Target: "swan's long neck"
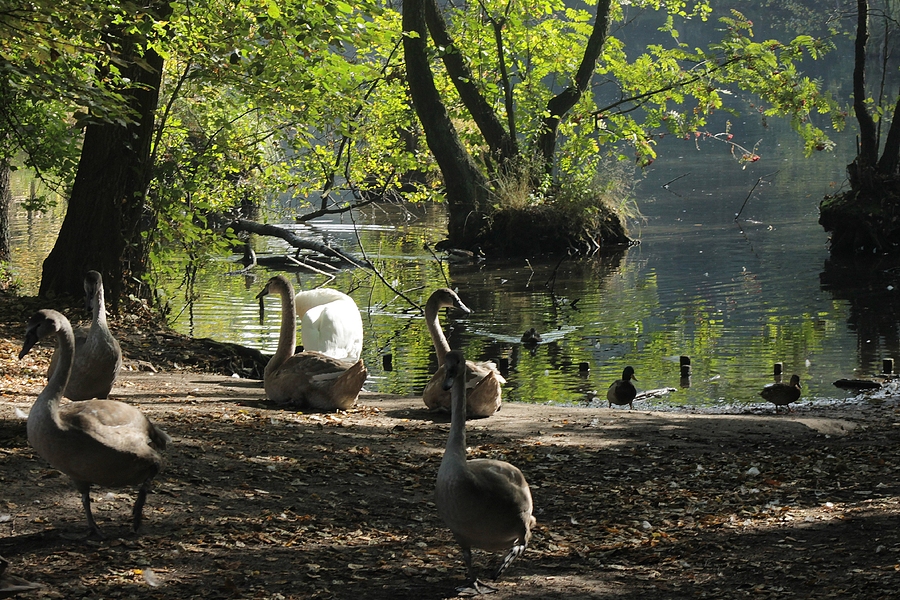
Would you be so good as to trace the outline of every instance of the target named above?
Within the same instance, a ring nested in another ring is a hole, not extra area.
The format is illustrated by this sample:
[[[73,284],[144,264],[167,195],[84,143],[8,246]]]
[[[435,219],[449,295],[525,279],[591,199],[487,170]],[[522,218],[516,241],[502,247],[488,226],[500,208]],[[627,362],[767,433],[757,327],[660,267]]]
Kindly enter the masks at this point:
[[[39,395],[28,418],[31,419],[31,414],[35,413],[36,417],[41,414],[48,414],[55,418],[59,411],[59,403],[71,374],[74,357],[74,350],[75,344],[73,331],[69,322],[57,322],[58,358],[58,364],[50,376],[47,384],[44,389]]]
[[[425,316],[428,329],[433,342],[439,367],[444,364],[445,356],[451,349],[441,327],[438,315],[440,307],[427,303],[425,311]]]
[[[278,291],[281,297],[282,311],[282,319],[278,346],[276,352],[270,360],[266,368],[267,371],[278,368],[285,361],[293,355],[296,347],[296,313],[294,297],[290,290],[279,287]]]
[[[104,290],[102,284],[94,291],[93,303],[92,326],[107,326],[107,320],[105,306]]]
[[[466,464],[466,437],[465,433],[466,413],[466,379],[464,366],[461,366],[460,371],[454,379],[451,391],[451,426],[445,451],[442,461],[452,461],[458,464]]]

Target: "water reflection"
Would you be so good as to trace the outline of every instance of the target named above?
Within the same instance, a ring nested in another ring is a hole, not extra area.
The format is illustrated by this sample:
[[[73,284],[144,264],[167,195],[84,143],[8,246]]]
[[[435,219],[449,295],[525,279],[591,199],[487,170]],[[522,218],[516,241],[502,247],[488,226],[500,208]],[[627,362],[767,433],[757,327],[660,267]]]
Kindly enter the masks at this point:
[[[835,299],[845,301],[849,307],[848,323],[851,330],[856,332],[857,345],[856,352],[859,364],[858,371],[863,375],[874,372],[880,372],[884,358],[900,359],[900,305],[897,301],[897,295],[900,291],[900,262],[897,258],[875,257],[866,257],[840,260],[832,259],[825,261],[825,268],[821,275],[822,288],[830,292]]]
[[[761,402],[757,392],[773,379],[773,363],[783,362],[786,376],[797,372],[804,385],[803,399],[845,398],[849,394],[831,385],[838,378],[865,376],[879,371],[883,356],[900,356],[897,312],[892,307],[898,271],[891,265],[867,264],[838,265],[828,262],[827,237],[817,223],[817,203],[843,171],[842,158],[823,157],[817,162],[803,162],[793,148],[771,148],[762,164],[739,170],[727,154],[680,157],[677,149],[666,149],[670,159],[657,161],[638,189],[643,218],[630,224],[641,245],[588,259],[495,259],[476,265],[443,264],[423,248],[443,239],[444,217],[440,207],[416,205],[372,205],[353,215],[297,225],[285,214],[284,224],[302,235],[325,235],[346,250],[371,259],[380,276],[362,269],[338,271],[333,281],[320,274],[299,271],[290,275],[298,289],[327,284],[350,294],[363,310],[367,338],[363,355],[370,372],[367,390],[418,396],[437,364],[420,307],[434,288],[450,284],[473,311],[472,315],[441,315],[451,346],[465,348],[469,358],[495,360],[508,369],[507,400],[537,402],[586,402],[597,396],[605,407],[605,390],[629,364],[637,371],[639,390],[670,387],[676,391],[635,407],[710,406]],[[263,264],[247,275],[228,275],[241,267],[237,254],[196,273],[195,298],[179,289],[180,280],[169,282],[160,293],[172,308],[172,327],[187,334],[244,344],[272,354],[277,344],[278,313],[270,310],[261,324],[255,296],[272,273]],[[41,262],[52,245],[61,216],[13,214],[14,269],[30,294],[37,290]],[[280,239],[259,237],[252,241],[260,259],[292,252]],[[520,337],[533,326],[543,342],[526,348]],[[681,378],[679,356],[693,359],[689,381]]]

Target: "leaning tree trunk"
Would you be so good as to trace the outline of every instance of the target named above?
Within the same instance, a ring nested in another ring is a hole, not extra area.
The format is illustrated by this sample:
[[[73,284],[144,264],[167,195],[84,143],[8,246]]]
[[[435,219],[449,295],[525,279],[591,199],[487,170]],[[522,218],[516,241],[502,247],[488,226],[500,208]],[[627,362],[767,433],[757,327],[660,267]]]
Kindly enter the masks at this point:
[[[886,137],[883,151],[877,165],[878,172],[887,177],[896,177],[900,168],[900,93],[896,99],[890,128]]]
[[[548,101],[547,112],[537,145],[544,163],[546,172],[551,173],[554,163],[558,130],[561,119],[576,105],[588,88],[590,81],[608,35],[611,19],[611,0],[598,0],[594,26],[572,84]]]
[[[465,247],[474,243],[483,227],[489,204],[488,182],[461,143],[436,87],[428,60],[424,0],[407,0],[403,3],[402,20],[404,32],[415,32],[416,36],[404,36],[403,40],[408,83],[413,104],[424,130],[427,143],[440,168],[443,178],[448,209],[448,232],[451,243]]]
[[[502,166],[516,158],[519,153],[515,137],[507,131],[491,105],[482,94],[477,84],[477,76],[473,74],[466,59],[456,46],[447,29],[447,25],[436,0],[423,0],[427,26],[435,45],[444,49],[441,53],[441,57],[448,74],[462,101],[472,116],[491,152],[492,157]],[[507,110],[510,120],[512,116],[511,107],[507,106]],[[498,61],[504,61],[505,57],[499,54]]]
[[[81,155],[65,218],[53,249],[43,264],[40,295],[62,295],[81,296],[83,292],[83,275],[88,270],[98,270],[103,277],[108,305],[114,312],[128,285],[144,274],[145,266],[140,224],[146,193],[151,174],[150,148],[162,74],[163,60],[152,48],[139,54],[139,40],[123,40],[123,52],[133,52],[133,60],[129,60],[124,75],[132,81],[132,87],[123,93],[135,116],[133,122],[124,126],[114,123],[91,124],[86,129]],[[169,11],[167,5],[162,4],[162,12]]]

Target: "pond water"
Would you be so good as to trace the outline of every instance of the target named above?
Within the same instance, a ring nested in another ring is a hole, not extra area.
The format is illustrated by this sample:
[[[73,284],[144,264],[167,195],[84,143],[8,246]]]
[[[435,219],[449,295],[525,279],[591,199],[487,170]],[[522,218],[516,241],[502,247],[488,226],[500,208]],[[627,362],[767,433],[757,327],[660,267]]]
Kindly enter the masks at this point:
[[[639,244],[617,253],[584,259],[488,259],[479,266],[445,265],[422,247],[443,239],[444,215],[440,206],[372,205],[348,217],[318,220],[313,226],[293,225],[289,214],[282,221],[302,235],[330,237],[344,249],[372,260],[393,291],[371,272],[358,269],[339,272],[333,281],[312,272],[289,275],[299,289],[326,284],[352,294],[363,312],[366,335],[364,358],[370,371],[367,390],[417,396],[435,368],[433,350],[421,312],[393,290],[422,306],[432,289],[450,284],[474,313],[440,315],[452,346],[465,348],[468,358],[509,361],[505,399],[528,402],[588,402],[597,395],[605,407],[605,390],[627,365],[635,367],[638,389],[675,388],[664,397],[636,403],[639,408],[720,407],[760,403],[759,390],[772,380],[773,363],[782,361],[786,375],[798,373],[804,386],[803,400],[832,401],[852,396],[832,385],[835,380],[878,373],[884,356],[900,356],[893,310],[892,269],[876,266],[875,280],[861,278],[859,266],[827,269],[827,236],[817,223],[819,201],[843,182],[847,154],[823,154],[804,160],[795,141],[758,149],[764,159],[743,168],[724,150],[675,141],[661,150],[663,157],[643,174],[636,193],[642,217],[628,224]],[[185,302],[177,280],[168,284],[173,328],[187,334],[243,344],[272,353],[277,341],[279,312],[273,299],[261,324],[256,296],[271,273],[261,266],[248,276],[228,274],[240,267],[232,255],[198,274],[194,302]],[[12,221],[14,269],[27,294],[37,291],[41,262],[49,251],[63,211],[29,215],[17,205]],[[254,240],[258,255],[286,252],[286,245],[273,237]],[[543,335],[543,342],[532,350],[521,347],[521,334],[532,326]],[[693,371],[689,382],[680,380],[678,356],[691,356]],[[385,354],[393,356],[393,370],[382,368]]]

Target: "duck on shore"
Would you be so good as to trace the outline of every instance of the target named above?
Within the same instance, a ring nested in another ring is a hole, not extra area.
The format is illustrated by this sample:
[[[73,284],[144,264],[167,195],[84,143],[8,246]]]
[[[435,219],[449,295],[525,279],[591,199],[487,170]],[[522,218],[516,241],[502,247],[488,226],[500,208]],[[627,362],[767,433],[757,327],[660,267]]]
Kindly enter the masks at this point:
[[[627,366],[623,371],[622,378],[612,383],[608,389],[607,396],[610,409],[613,404],[620,405],[628,405],[629,409],[633,409],[633,402],[637,393],[635,386],[630,381],[636,379],[633,367]]]

